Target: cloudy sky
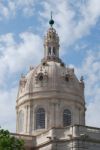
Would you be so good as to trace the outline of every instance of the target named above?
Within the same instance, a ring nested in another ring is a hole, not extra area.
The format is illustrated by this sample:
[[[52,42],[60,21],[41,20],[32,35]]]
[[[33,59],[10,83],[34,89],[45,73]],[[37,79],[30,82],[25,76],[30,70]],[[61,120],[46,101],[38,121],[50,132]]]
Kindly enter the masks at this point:
[[[48,22],[50,18],[50,12],[53,11],[53,18],[55,21],[54,27],[57,31],[60,37],[60,56],[64,61],[67,65],[75,67],[74,68],[79,79],[82,74],[84,76],[85,84],[85,94],[87,111],[86,114],[86,125],[100,127],[100,72],[100,0],[38,0],[0,0],[0,126],[13,132],[15,131],[16,121],[16,115],[15,108],[16,98],[18,87],[20,77],[22,73],[24,74],[28,72],[30,65],[36,66],[40,61],[43,56],[43,39],[44,35],[49,27]]]

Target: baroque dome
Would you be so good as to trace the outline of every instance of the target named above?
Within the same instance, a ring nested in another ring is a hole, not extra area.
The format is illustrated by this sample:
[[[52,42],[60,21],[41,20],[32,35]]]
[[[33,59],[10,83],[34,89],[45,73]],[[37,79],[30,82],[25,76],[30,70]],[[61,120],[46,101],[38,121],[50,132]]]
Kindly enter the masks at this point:
[[[58,95],[58,98],[65,98],[73,94],[75,96],[73,100],[75,101],[79,101],[78,100],[77,96],[81,98],[81,101],[79,100],[80,103],[84,103],[84,94],[83,92],[84,84],[82,80],[80,81],[79,81],[74,73],[74,69],[72,68],[66,68],[64,64],[59,62],[52,61],[48,61],[46,62],[41,62],[41,64],[34,68],[32,67],[30,67],[30,69],[29,73],[25,76],[21,76],[18,95],[18,100],[19,100],[23,97],[27,97],[24,99],[28,100],[27,99],[28,94],[31,98],[43,97],[42,98],[48,97],[48,93],[50,93],[50,98],[54,97],[54,95]],[[76,96],[76,100],[75,98]],[[71,99],[72,101],[72,98]]]
[[[59,37],[56,31],[53,27],[54,22],[51,22],[51,26],[48,30],[47,33],[44,38],[44,56],[39,65],[35,67],[30,67],[29,71],[26,75],[22,75],[19,84],[19,88],[16,103],[17,120],[16,129],[17,133],[31,134],[34,135],[40,133],[49,129],[49,128],[56,127],[64,127],[72,125],[77,124],[85,125],[85,105],[84,90],[84,86],[83,77],[79,81],[75,74],[73,68],[67,67],[66,66],[60,58],[59,55],[59,50],[60,46],[59,41]]]

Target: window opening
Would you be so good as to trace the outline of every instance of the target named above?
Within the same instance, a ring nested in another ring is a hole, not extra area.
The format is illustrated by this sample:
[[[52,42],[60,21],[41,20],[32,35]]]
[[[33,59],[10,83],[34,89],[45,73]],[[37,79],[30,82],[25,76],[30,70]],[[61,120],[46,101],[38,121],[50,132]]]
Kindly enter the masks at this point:
[[[67,126],[71,125],[71,114],[70,110],[66,109],[63,111],[63,125],[64,127]]]
[[[45,128],[45,110],[43,108],[39,108],[36,113],[36,129],[41,129]]]

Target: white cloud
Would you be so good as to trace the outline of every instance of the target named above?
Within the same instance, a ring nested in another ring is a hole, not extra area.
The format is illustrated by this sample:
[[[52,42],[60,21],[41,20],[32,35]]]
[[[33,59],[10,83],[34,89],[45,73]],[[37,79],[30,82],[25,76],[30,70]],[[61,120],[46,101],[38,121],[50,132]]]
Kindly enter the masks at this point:
[[[12,33],[8,33],[4,35],[1,35],[0,38],[0,44],[1,44],[0,48],[5,45],[6,46],[11,46],[15,44],[14,37],[13,39],[13,34]]]
[[[88,104],[87,109],[87,113],[85,114],[87,114],[86,118],[87,124],[91,126],[100,127],[100,114],[99,116],[100,108],[100,87],[96,89],[96,91],[95,96],[96,94],[98,95],[93,97],[93,101]]]
[[[41,56],[42,52],[42,42],[41,38],[37,35],[30,32],[24,32],[19,35],[20,42],[17,42],[14,37],[14,35],[10,33],[0,36],[0,52],[2,53],[0,61],[0,69],[2,70],[0,74],[0,96],[1,94],[0,101],[0,126],[4,127],[2,128],[7,128],[11,131],[14,131],[15,123],[15,105],[17,89],[16,86],[16,73],[23,72],[22,70],[24,70],[30,66],[30,64],[35,64],[41,60],[39,59],[43,57]],[[9,82],[9,77],[12,80],[10,81]],[[18,87],[18,82],[17,85]]]
[[[98,22],[100,15],[100,1],[98,0],[92,0],[84,1],[78,0],[80,1],[74,0],[58,0],[54,1],[48,0],[49,1],[29,0],[23,0],[25,1],[19,0],[9,0],[5,6],[5,4],[2,0],[0,3],[0,12],[0,18],[11,18],[20,12],[21,15],[24,14],[24,16],[28,17],[34,15],[35,12],[37,11],[37,14],[40,13],[39,19],[41,16],[41,19],[44,27],[44,25],[48,26],[44,23],[44,19],[48,19],[49,21],[50,15],[50,14],[51,9],[54,13],[54,18],[56,23],[56,27],[59,34],[60,35],[61,43],[64,47],[68,46],[72,44],[77,40],[90,33],[92,27]],[[38,10],[38,12],[36,9],[37,7],[37,3],[42,9]]]
[[[6,129],[8,129],[13,132],[15,131],[16,121],[15,117],[16,115],[15,106],[16,98],[17,88],[14,88],[7,91],[1,90],[0,91],[0,98],[1,96],[0,101],[0,126]]]
[[[24,68],[24,69],[30,65],[31,63],[35,63],[39,61],[42,56],[41,57],[42,51],[42,40],[39,36],[34,34],[30,32],[24,32],[19,35],[21,42],[18,43],[14,38],[14,35],[10,33],[9,33],[5,35],[0,36],[0,41],[1,45],[0,46],[0,50],[2,53],[0,61],[0,68],[2,68],[2,74],[0,74],[0,83],[2,83],[6,76],[7,72],[11,74],[20,71]]]
[[[8,7],[7,5],[9,12],[9,18],[11,16],[15,16],[16,14],[16,3],[15,5],[14,1],[9,0],[8,3]]]
[[[21,15],[23,14],[24,16],[28,17],[33,15],[34,13],[35,6],[36,2],[35,0],[27,0],[21,1],[23,0],[16,0],[18,1],[14,0],[7,0],[5,4],[4,0],[3,0],[1,1],[0,2],[0,20],[3,20],[5,18],[11,18],[16,16],[19,10],[22,12]]]
[[[85,94],[87,107],[86,116],[86,121],[87,125],[94,126],[98,126],[99,128],[100,124],[100,117],[99,115],[100,109],[99,105],[100,107],[100,50],[96,51],[92,52],[94,51],[89,51],[86,57],[83,62],[83,65],[79,68],[77,70],[77,74],[80,75],[84,75],[85,81]]]
[[[23,14],[27,17],[27,16],[31,16],[35,13],[34,12],[36,1],[34,0],[24,0],[24,2],[21,0],[16,0],[18,1],[15,0],[14,2],[16,5],[17,10],[20,9],[22,9]]]
[[[2,4],[4,3],[0,2],[0,21],[2,18],[2,16],[6,18],[9,16],[9,11],[7,7]]]
[[[74,43],[76,40],[80,39],[84,36],[90,33],[92,27],[98,22],[100,15],[100,1],[98,0],[89,0],[85,2],[85,1],[82,2],[81,0],[79,1],[74,0],[74,1],[65,0],[61,0],[53,1],[47,0],[49,1],[45,1],[41,2],[44,9],[44,12],[40,13],[41,16],[49,20],[50,16],[48,10],[50,11],[53,10],[54,14],[54,19],[57,25],[57,30],[59,33],[61,42],[65,47],[70,45]]]

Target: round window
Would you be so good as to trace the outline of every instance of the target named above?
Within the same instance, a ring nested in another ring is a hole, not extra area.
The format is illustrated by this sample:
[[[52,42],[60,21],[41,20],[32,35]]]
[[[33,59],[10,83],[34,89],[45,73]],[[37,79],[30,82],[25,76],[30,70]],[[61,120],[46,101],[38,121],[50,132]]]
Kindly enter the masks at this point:
[[[43,79],[43,75],[40,75],[39,78],[40,81],[44,80]]]

